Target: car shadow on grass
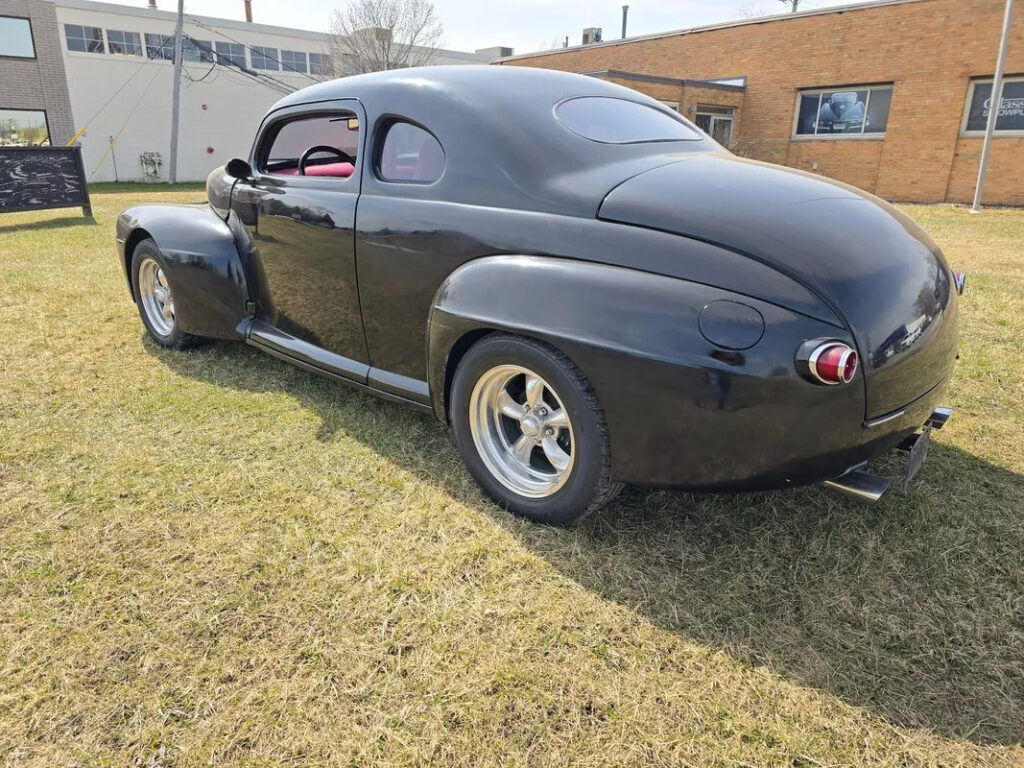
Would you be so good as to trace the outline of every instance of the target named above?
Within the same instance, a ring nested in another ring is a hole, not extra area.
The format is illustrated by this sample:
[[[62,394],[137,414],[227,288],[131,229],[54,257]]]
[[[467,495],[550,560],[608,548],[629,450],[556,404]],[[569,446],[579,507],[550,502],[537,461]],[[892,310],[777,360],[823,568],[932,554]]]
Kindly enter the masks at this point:
[[[415,476],[488,515],[560,571],[602,597],[632,608],[661,628],[724,651],[744,663],[766,667],[785,678],[832,694],[881,716],[894,725],[929,728],[948,736],[983,743],[1020,744],[1024,736],[1024,581],[1022,573],[1024,477],[936,439],[929,459],[908,495],[893,490],[876,505],[864,505],[819,488],[745,495],[703,495],[629,488],[607,508],[569,529],[556,529],[516,520],[487,502],[471,482],[445,429],[431,417],[382,401],[289,366],[239,344],[218,344],[187,354],[165,352],[146,341],[145,348],[181,375],[244,391],[284,391],[320,417],[317,440],[331,440],[340,430]],[[898,476],[906,457],[895,452],[875,463],[878,471]]]

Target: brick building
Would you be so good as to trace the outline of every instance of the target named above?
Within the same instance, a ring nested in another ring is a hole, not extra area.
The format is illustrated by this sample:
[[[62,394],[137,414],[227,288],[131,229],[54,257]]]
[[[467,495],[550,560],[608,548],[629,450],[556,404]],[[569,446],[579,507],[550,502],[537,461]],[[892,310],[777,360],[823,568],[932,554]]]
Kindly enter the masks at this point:
[[[929,202],[972,200],[1005,5],[1004,0],[884,0],[870,3],[754,19],[504,58],[496,63],[550,68],[591,74],[632,87],[674,107],[740,154],[834,177],[891,200]],[[1024,16],[1018,9],[1011,32],[1003,94],[985,190],[985,203],[1024,206]]]
[[[0,143],[48,143],[62,145],[69,141],[75,132],[54,3],[50,0],[0,0]]]

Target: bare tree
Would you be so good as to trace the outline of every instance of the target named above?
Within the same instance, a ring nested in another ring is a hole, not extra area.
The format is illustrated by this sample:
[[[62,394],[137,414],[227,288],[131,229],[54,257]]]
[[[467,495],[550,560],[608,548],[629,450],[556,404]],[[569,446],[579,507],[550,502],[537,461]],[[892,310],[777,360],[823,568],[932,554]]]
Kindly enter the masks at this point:
[[[442,39],[443,27],[432,3],[428,0],[349,0],[346,7],[332,13],[329,45],[339,75],[355,74],[426,65],[433,59]]]
[[[800,0],[779,0],[784,4],[790,7],[791,12],[796,13],[798,9],[798,7]]]

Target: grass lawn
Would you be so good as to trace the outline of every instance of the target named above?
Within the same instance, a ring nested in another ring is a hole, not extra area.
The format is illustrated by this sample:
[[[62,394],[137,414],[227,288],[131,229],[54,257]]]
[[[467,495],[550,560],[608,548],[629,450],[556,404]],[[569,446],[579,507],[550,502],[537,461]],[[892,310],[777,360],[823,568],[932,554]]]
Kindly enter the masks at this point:
[[[239,344],[219,343],[183,354],[164,351],[147,341],[113,253],[113,221],[118,210],[140,201],[199,201],[200,189],[118,188],[94,193],[95,222],[63,210],[0,217],[0,766],[553,765],[679,766],[1020,765],[1024,762],[1024,236],[1024,211],[907,207],[970,277],[963,308],[962,357],[946,400],[957,409],[911,491],[866,507],[819,489],[731,497],[627,490],[611,507],[571,529],[549,529],[514,520],[483,499],[464,470],[445,431],[433,420],[321,379]],[[880,467],[895,475],[903,458],[893,456]]]

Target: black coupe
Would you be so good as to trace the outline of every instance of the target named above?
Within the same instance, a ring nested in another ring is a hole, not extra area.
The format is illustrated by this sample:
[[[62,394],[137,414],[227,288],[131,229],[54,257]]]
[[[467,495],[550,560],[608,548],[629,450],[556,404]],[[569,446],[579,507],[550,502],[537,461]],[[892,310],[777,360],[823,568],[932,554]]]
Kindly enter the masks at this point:
[[[952,273],[937,246],[911,219],[879,199],[822,177],[735,157],[674,111],[634,91],[582,75],[513,67],[437,67],[360,75],[315,85],[281,99],[260,123],[249,160],[234,160],[208,176],[208,206],[135,206],[117,219],[118,255],[146,330],[162,346],[181,349],[208,338],[241,340],[294,364],[424,410],[449,424],[471,474],[497,503],[537,521],[566,524],[599,507],[628,482],[722,492],[825,482],[864,498],[877,498],[889,482],[865,471],[866,461],[898,444],[912,449],[907,479],[923,460],[929,431],[949,415],[935,406],[957,356],[959,274]]]

